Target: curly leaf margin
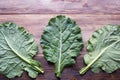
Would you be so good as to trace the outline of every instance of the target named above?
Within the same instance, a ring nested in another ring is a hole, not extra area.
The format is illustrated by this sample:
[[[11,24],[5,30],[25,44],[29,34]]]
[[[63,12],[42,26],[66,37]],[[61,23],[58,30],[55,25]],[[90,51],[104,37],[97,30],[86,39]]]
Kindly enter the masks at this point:
[[[83,43],[81,33],[81,31],[79,27],[76,23],[76,22],[69,18],[65,18],[67,17],[60,15],[58,16],[54,17],[56,18],[51,18],[49,22],[44,31],[40,41],[41,45],[43,49],[43,53],[45,58],[50,62],[55,63],[55,73],[57,77],[61,77],[61,73],[64,67],[70,65],[74,64],[75,62],[74,57],[78,56],[83,47]],[[68,49],[68,53],[66,52]],[[68,44],[67,42],[68,40]]]

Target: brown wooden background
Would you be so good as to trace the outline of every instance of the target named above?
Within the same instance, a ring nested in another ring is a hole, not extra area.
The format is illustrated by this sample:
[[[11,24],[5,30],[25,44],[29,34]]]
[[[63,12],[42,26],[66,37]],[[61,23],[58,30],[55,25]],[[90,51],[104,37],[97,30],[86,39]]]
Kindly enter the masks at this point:
[[[28,76],[26,72],[20,77],[18,79],[18,77],[11,79],[9,79],[2,75],[0,75],[0,80],[59,80],[55,77],[54,72],[54,68],[53,64],[47,62],[43,57],[42,50],[39,43],[39,39],[42,33],[44,28],[47,24],[50,18],[54,17],[57,15],[62,14],[75,20],[82,30],[82,34],[85,46],[81,54],[83,54],[81,55],[76,58],[76,64],[65,68],[62,74],[61,80],[120,80],[120,70],[118,70],[111,74],[106,74],[108,73],[101,72],[98,74],[94,74],[89,70],[85,75],[81,76],[79,74],[79,72],[78,72],[81,67],[85,66],[83,60],[83,55],[86,54],[86,43],[94,31],[108,24],[120,24],[120,0],[0,0],[0,23],[7,21],[11,21],[17,23],[17,24],[25,27],[26,29],[27,30],[34,35],[35,39],[37,42],[39,47],[39,51],[37,56],[34,58],[40,61],[45,72],[44,74],[39,74],[39,75],[36,79],[32,79]]]

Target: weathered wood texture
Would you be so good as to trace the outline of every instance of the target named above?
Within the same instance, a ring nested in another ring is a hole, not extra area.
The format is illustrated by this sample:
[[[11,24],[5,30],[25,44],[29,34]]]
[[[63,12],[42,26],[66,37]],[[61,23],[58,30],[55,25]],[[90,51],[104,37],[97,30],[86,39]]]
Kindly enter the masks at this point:
[[[2,75],[0,75],[0,80],[59,80],[55,77],[54,72],[54,68],[53,64],[49,63],[44,59],[42,54],[42,50],[39,43],[39,40],[42,34],[44,28],[47,24],[50,18],[54,17],[58,14],[25,14],[17,15],[13,14],[15,15],[0,15],[0,23],[6,21],[11,21],[17,23],[17,24],[25,27],[26,29],[27,30],[34,35],[36,42],[38,43],[39,49],[38,55],[34,58],[36,59],[42,63],[42,67],[44,68],[45,73],[43,74],[39,74],[39,76],[35,79],[33,79],[29,78],[26,72],[21,76],[23,77],[18,78],[18,77],[11,79],[9,79]],[[85,46],[86,47],[86,43],[87,41],[90,37],[94,31],[102,27],[107,24],[120,24],[120,15],[98,15],[80,14],[65,14],[66,16],[71,18],[74,19],[81,28],[82,30],[82,34]],[[79,74],[78,70],[84,66],[85,66],[83,60],[83,55],[87,53],[85,48],[84,48],[80,56],[76,58],[76,64],[72,66],[65,68],[62,74],[61,80],[120,80],[120,75],[119,77],[120,70],[118,70],[111,74],[106,74],[108,73],[101,72],[98,74],[94,74],[90,71],[88,71],[85,75],[81,76]]]
[[[92,13],[97,14],[120,14],[120,0],[0,0],[0,14],[4,14],[19,13],[19,14],[22,13],[45,13],[43,14],[48,13],[59,13],[57,14],[62,13],[80,13],[87,14],[85,13],[94,14]]]
[[[44,74],[40,74],[36,79],[32,79],[29,77],[28,76],[26,72],[20,77],[18,79],[18,77],[11,79],[9,79],[2,75],[0,75],[0,80],[59,80],[55,77],[54,72],[54,68],[53,64],[47,62],[43,57],[42,50],[40,46],[39,41],[45,26],[46,26],[50,18],[54,17],[59,14],[63,14],[75,20],[80,26],[82,30],[82,34],[85,46],[80,56],[76,58],[76,64],[72,66],[65,68],[62,74],[61,80],[120,80],[120,75],[119,77],[120,70],[118,70],[111,74],[107,74],[103,72],[102,72],[98,74],[94,74],[90,71],[88,71],[85,75],[81,76],[79,74],[78,70],[84,66],[85,66],[83,60],[83,55],[87,53],[86,48],[86,43],[87,41],[94,31],[108,24],[120,24],[120,0],[0,0],[0,23],[7,21],[11,21],[17,23],[17,24],[25,27],[26,29],[27,30],[34,35],[36,42],[38,43],[39,49],[38,55],[34,58],[41,62],[45,72]]]

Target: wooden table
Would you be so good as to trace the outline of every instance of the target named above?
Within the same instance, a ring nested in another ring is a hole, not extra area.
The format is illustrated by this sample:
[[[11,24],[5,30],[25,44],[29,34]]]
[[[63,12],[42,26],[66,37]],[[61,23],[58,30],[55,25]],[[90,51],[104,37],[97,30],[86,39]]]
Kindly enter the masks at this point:
[[[0,75],[0,80],[59,80],[55,77],[54,72],[54,65],[50,63],[47,62],[43,57],[42,50],[39,43],[40,38],[44,29],[48,22],[50,18],[54,17],[57,15],[62,14],[75,20],[82,30],[82,34],[85,46],[81,54],[81,55],[76,58],[76,64],[73,65],[65,68],[62,74],[61,80],[120,80],[120,70],[118,70],[112,73],[113,74],[108,74],[104,72],[100,72],[99,74],[95,74],[93,73],[89,70],[85,75],[81,76],[79,74],[79,69],[86,65],[84,64],[83,59],[83,55],[87,53],[86,50],[86,43],[94,31],[108,24],[120,24],[120,0],[75,0],[0,0],[0,23],[7,21],[11,21],[17,23],[17,24],[25,27],[26,29],[27,30],[34,35],[36,42],[38,43],[39,49],[38,55],[36,56],[35,57],[36,60],[40,61],[45,72],[44,74],[39,74],[39,76],[35,79],[30,78],[27,74],[27,72],[23,72],[25,73],[20,77],[18,77],[11,79],[9,79],[2,75]]]

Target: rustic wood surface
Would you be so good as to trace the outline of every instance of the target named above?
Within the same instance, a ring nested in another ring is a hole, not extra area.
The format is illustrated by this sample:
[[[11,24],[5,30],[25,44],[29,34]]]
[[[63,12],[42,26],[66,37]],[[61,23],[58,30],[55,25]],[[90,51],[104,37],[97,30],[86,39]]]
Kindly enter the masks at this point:
[[[42,14],[49,13],[83,13],[87,14],[85,13],[94,14],[120,14],[120,0],[0,0],[0,12],[1,14],[10,13],[33,13],[31,14],[36,13],[44,13]]]
[[[6,78],[4,75],[0,75],[0,80],[60,80],[56,78],[54,72],[54,65],[50,63],[47,62],[44,58],[42,53],[42,49],[40,46],[39,41],[43,31],[48,22],[50,18],[54,17],[60,14],[66,15],[66,16],[71,18],[75,20],[80,27],[82,31],[83,40],[85,45],[81,55],[76,58],[76,64],[73,65],[65,68],[62,74],[61,80],[120,80],[120,75],[119,77],[120,70],[118,70],[112,73],[113,74],[108,74],[104,72],[100,72],[99,74],[95,74],[93,73],[89,70],[85,75],[81,76],[80,76],[78,71],[85,65],[83,61],[83,55],[87,53],[86,48],[86,43],[94,31],[108,24],[120,24],[120,0],[75,0],[18,0],[0,0],[0,23],[7,21],[9,21],[17,23],[17,24],[26,28],[26,30],[33,34],[35,38],[35,40],[38,44],[39,48],[39,52],[38,53],[35,57],[36,60],[40,61],[45,72],[44,74],[39,74],[39,76],[35,79],[30,78],[27,74],[27,72],[23,72],[25,73],[20,77],[18,77],[11,79]]]

